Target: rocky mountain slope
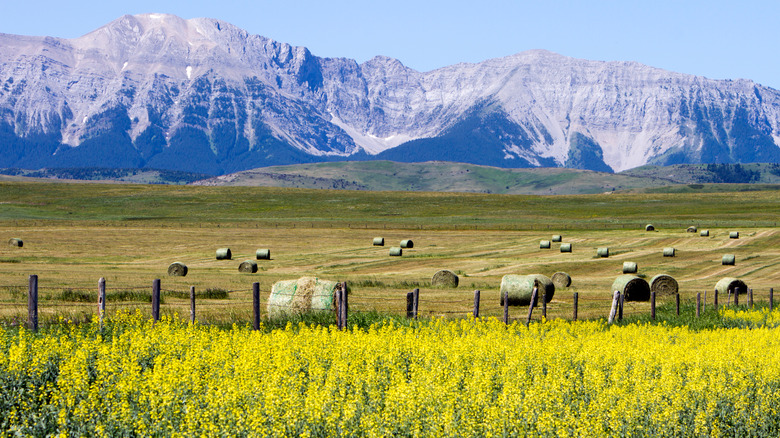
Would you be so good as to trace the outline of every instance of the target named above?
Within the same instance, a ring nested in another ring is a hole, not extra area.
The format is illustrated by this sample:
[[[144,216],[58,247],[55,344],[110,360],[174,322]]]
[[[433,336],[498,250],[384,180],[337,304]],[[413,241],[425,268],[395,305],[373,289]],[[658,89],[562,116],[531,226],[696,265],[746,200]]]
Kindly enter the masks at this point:
[[[0,167],[149,167],[217,175],[269,165],[343,160],[454,161],[503,167],[567,167],[615,172],[647,164],[758,162],[780,162],[780,92],[747,80],[719,81],[666,71],[630,62],[597,62],[569,58],[543,51],[531,51],[475,64],[459,64],[428,72],[418,72],[391,58],[377,57],[360,65],[353,60],[314,57],[306,48],[280,43],[214,19],[182,19],[168,14],[125,16],[76,40],[0,34]]]

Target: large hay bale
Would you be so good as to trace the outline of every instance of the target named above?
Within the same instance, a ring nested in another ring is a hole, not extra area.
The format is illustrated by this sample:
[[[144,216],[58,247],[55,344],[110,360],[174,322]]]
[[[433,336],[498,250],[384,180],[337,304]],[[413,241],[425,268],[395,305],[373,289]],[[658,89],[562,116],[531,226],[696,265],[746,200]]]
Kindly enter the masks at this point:
[[[459,283],[459,278],[454,272],[447,270],[440,270],[434,274],[431,281],[431,285],[434,286],[447,287],[456,288]]]
[[[637,263],[633,262],[624,262],[623,265],[622,272],[625,274],[637,273],[638,269]]]
[[[391,247],[389,251],[389,255],[392,256],[402,256],[402,248],[398,247]]]
[[[696,233],[697,231],[697,227],[695,226],[689,226],[686,231],[690,233]]]
[[[648,224],[645,226],[645,230],[648,231],[655,231],[655,229],[653,225],[652,224]]]
[[[650,287],[650,290],[655,292],[657,296],[665,296],[676,295],[678,292],[678,284],[676,280],[672,277],[668,275],[664,274],[659,274],[654,276],[649,283]]]
[[[269,317],[274,317],[320,311],[334,311],[336,306],[335,298],[336,292],[341,290],[343,283],[319,279],[314,277],[303,277],[296,280],[286,280],[277,282],[273,286],[268,300],[267,309]]]
[[[616,278],[612,285],[611,292],[620,291],[623,295],[625,301],[648,301],[650,297],[650,287],[645,279],[629,274],[623,274]]]
[[[256,273],[258,270],[258,266],[256,262],[252,260],[245,260],[239,265],[238,270],[239,272],[244,273]]]
[[[414,247],[414,244],[412,240],[408,239],[404,240],[403,239],[400,243],[400,247],[403,248],[408,248],[410,249]]]
[[[748,287],[746,283],[741,280],[731,277],[725,277],[718,281],[715,286],[716,291],[722,296],[724,301],[726,296],[730,293],[734,293],[735,290],[738,289],[740,294],[746,294]]]
[[[551,247],[551,242],[548,240],[541,240],[539,245],[540,249],[550,249]]]
[[[733,231],[729,233],[729,238],[734,239],[738,239],[739,237],[739,232],[735,231]]]
[[[23,247],[23,240],[19,238],[10,238],[8,242],[9,246],[18,247]]]
[[[700,232],[700,236],[703,237],[708,237],[709,235],[709,230],[701,230]]]
[[[571,253],[572,251],[572,244],[570,243],[565,243],[560,245],[560,252],[565,253]]]
[[[271,258],[270,253],[270,249],[257,249],[256,252],[256,259],[259,260],[270,260]]]
[[[571,284],[572,280],[570,275],[564,272],[555,272],[551,278],[552,281],[556,289],[568,288]]]
[[[183,277],[187,275],[188,271],[188,267],[184,264],[180,262],[175,262],[170,264],[167,271],[168,276],[179,276]]]
[[[232,254],[230,249],[228,248],[220,248],[216,250],[216,259],[219,260],[229,260],[232,258]]]
[[[667,247],[663,249],[663,256],[666,257],[675,257],[675,248],[671,247]]]
[[[505,293],[508,293],[508,304],[511,306],[525,306],[530,305],[534,287],[536,284],[538,288],[537,300],[546,291],[546,302],[552,301],[555,291],[555,286],[549,277],[539,274],[521,275],[509,274],[502,277],[500,289],[500,305],[503,306]]]
[[[560,235],[553,235],[552,238],[552,242],[562,242],[562,236]]]
[[[599,247],[601,248],[597,248],[597,256],[604,258],[610,257],[609,256],[609,248],[607,247]]]
[[[382,237],[375,237],[373,240],[373,246],[384,246],[384,238]]]
[[[731,266],[735,265],[735,255],[733,254],[726,254],[722,256],[722,265],[727,265]]]

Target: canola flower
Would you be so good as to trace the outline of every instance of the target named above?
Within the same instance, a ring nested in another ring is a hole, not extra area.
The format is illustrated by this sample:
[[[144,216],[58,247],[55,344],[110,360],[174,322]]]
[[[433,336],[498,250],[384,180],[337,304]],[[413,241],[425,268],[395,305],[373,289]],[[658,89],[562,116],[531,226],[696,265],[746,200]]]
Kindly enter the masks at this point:
[[[298,325],[270,331],[253,331],[241,325],[228,330],[184,323],[174,318],[154,324],[138,315],[125,315],[112,320],[102,334],[97,325],[67,325],[37,334],[21,329],[4,329],[0,335],[0,429],[2,436],[185,436],[360,437],[655,436],[780,436],[780,363],[776,353],[780,347],[780,329],[767,327],[694,331],[684,328],[642,324],[614,327],[599,321],[570,322],[559,321],[507,326],[495,320],[436,320],[409,327],[388,323],[338,332],[332,327]]]
[[[730,307],[724,307],[719,310],[719,313],[722,318],[739,322],[746,323],[753,326],[759,326],[776,327],[780,326],[780,309],[773,309],[771,312],[768,308],[750,309],[737,309]]]

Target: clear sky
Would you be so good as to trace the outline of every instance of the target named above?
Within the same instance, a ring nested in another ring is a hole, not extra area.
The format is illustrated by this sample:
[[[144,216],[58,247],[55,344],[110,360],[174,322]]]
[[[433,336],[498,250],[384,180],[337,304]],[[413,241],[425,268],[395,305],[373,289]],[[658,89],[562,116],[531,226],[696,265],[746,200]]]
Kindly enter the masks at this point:
[[[546,49],[566,56],[595,60],[636,61],[659,68],[718,79],[746,78],[780,90],[780,0],[609,0],[605,1],[483,0],[397,0],[383,1],[361,0],[209,0],[130,0],[122,2],[99,0],[0,0],[0,32],[27,35],[43,35],[71,38],[87,33],[123,15],[156,12],[175,14],[184,18],[207,17],[224,20],[249,31],[283,42],[307,47],[318,57],[348,57],[363,62],[377,55],[391,56],[415,70],[426,71],[461,62],[476,62],[532,49]]]

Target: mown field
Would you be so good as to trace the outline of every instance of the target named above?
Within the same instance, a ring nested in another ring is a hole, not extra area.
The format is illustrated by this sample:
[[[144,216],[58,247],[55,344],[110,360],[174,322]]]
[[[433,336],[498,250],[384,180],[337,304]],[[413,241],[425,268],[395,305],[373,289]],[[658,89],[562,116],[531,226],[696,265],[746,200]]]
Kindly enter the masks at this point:
[[[11,183],[0,183],[0,234],[3,242],[12,237],[23,238],[23,248],[0,246],[0,311],[7,322],[26,314],[26,285],[30,274],[40,275],[42,321],[56,320],[58,315],[84,320],[94,313],[98,278],[105,276],[109,290],[108,312],[137,307],[148,313],[147,298],[154,278],[162,278],[164,313],[186,315],[190,310],[185,294],[192,285],[198,293],[211,289],[228,291],[226,298],[199,300],[198,320],[225,323],[249,321],[252,282],[259,282],[264,299],[275,281],[310,275],[351,284],[350,306],[354,311],[371,310],[401,314],[405,311],[405,293],[415,287],[421,288],[420,309],[422,315],[465,316],[472,309],[474,289],[482,290],[482,315],[499,315],[498,297],[501,278],[506,274],[569,272],[573,279],[572,287],[557,292],[550,306],[550,317],[570,318],[573,292],[580,293],[580,317],[603,317],[609,309],[610,286],[626,261],[638,262],[639,274],[648,278],[663,272],[678,279],[683,300],[693,300],[697,292],[711,291],[716,281],[725,276],[741,277],[764,300],[769,287],[780,286],[780,231],[776,228],[780,202],[774,191],[679,194],[619,194],[544,197],[531,196],[393,192],[365,192],[238,187],[185,187],[101,184]],[[430,277],[439,269],[450,269],[460,276],[460,286],[454,290],[429,288]],[[237,268],[241,261],[253,258],[257,248],[269,248],[273,259],[259,262],[260,272],[242,275]],[[563,234],[564,242],[573,244],[573,254],[539,249],[539,242],[554,234]],[[389,246],[397,246],[401,239],[412,239],[415,245],[400,258],[388,256]],[[167,266],[177,260],[189,266],[187,278],[167,277]],[[231,247],[233,261],[214,260],[216,248]],[[711,230],[708,238],[684,231],[689,225]],[[736,255],[736,266],[721,266],[720,259],[726,253]],[[647,303],[630,304],[626,312],[648,312]],[[612,257],[596,258],[596,248],[609,246]],[[662,257],[663,247],[676,247],[677,257]],[[372,247],[372,238],[385,237],[386,247]],[[728,231],[740,231],[740,239],[728,239]],[[658,231],[644,232],[644,224],[653,223]]]

